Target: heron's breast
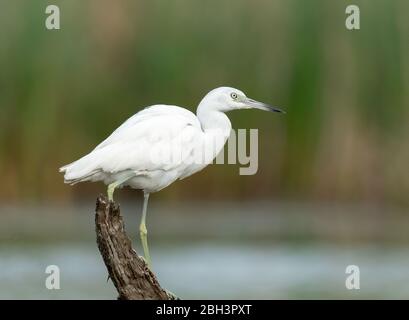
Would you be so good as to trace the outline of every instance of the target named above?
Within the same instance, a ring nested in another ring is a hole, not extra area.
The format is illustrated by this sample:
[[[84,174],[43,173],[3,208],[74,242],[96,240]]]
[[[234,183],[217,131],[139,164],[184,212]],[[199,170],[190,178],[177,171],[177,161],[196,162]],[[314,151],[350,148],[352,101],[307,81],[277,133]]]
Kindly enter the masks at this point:
[[[133,178],[129,180],[126,184],[132,188],[145,190],[147,192],[151,193],[156,192],[166,187],[176,180],[178,179],[178,172],[175,170],[168,171],[160,170],[154,170],[141,175],[137,175]]]

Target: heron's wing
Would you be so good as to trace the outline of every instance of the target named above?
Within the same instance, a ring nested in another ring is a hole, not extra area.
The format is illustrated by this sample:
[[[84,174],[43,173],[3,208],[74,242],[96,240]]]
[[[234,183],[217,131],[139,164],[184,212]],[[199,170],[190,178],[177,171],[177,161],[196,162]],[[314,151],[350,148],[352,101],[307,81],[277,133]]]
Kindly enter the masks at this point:
[[[106,139],[97,146],[94,150],[102,148],[117,141],[123,140],[125,136],[129,136],[129,131],[133,131],[133,133],[140,133],[144,136],[147,132],[141,128],[148,123],[153,125],[152,121],[158,122],[162,121],[159,119],[168,120],[171,116],[176,122],[181,121],[196,127],[200,128],[200,123],[195,115],[191,111],[177,106],[165,105],[154,105],[145,108],[128,119],[121,125]],[[142,127],[136,127],[140,124]]]
[[[192,150],[202,141],[204,133],[201,129],[200,123],[194,114],[185,109],[174,106],[157,105],[143,110],[129,119],[117,129],[104,141],[95,148],[92,152],[75,162],[61,169],[66,173],[65,178],[67,182],[72,182],[87,180],[98,172],[115,173],[132,170],[137,174],[143,174],[158,170],[166,170],[179,169],[185,158],[191,156]]]

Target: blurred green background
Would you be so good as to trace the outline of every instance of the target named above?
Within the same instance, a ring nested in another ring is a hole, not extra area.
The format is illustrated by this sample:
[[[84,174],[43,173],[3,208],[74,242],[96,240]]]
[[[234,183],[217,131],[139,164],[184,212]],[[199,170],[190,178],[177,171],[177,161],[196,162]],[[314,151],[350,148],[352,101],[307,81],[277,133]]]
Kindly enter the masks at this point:
[[[114,297],[113,292],[102,293],[99,286],[112,287],[104,282],[104,268],[93,245],[92,211],[96,194],[106,191],[102,184],[83,184],[73,187],[65,186],[58,168],[88,152],[126,119],[147,105],[165,103],[184,106],[194,111],[201,98],[211,89],[225,85],[239,88],[251,97],[282,107],[288,114],[281,116],[251,110],[229,113],[234,128],[259,128],[259,172],[253,176],[239,176],[239,165],[215,165],[154,195],[149,217],[153,236],[165,281],[176,288],[182,275],[191,272],[193,282],[178,290],[190,297],[249,297],[267,298],[274,297],[353,297],[344,287],[345,256],[361,257],[369,269],[382,259],[385,268],[395,275],[395,287],[377,283],[381,276],[373,270],[372,287],[356,297],[401,297],[409,293],[405,270],[409,264],[405,250],[409,241],[409,147],[409,18],[409,2],[405,0],[354,0],[361,10],[361,30],[349,32],[345,27],[345,8],[351,1],[299,0],[216,1],[48,0],[0,0],[0,212],[0,266],[11,271],[1,276],[0,297],[62,297],[42,289],[43,265],[60,256],[62,265],[76,265],[92,254],[94,263],[102,277],[95,279],[95,289],[88,294],[80,285],[65,293],[64,297]],[[278,285],[272,271],[270,283],[243,283],[243,287],[226,292],[219,288],[212,268],[203,268],[203,263],[219,258],[237,262],[226,269],[239,272],[225,288],[246,276],[252,266],[243,262],[260,249],[260,268],[271,257],[270,271],[281,262],[283,271],[296,264],[317,271],[324,261],[333,262],[341,258],[335,277],[333,265],[316,275],[321,287],[308,284],[313,276],[300,269],[279,278],[289,280]],[[45,9],[48,4],[57,4],[61,11],[61,30],[51,32],[44,27]],[[194,280],[200,269],[216,286],[197,292]],[[118,193],[118,199],[125,204],[140,200],[140,193],[125,190]],[[136,237],[138,215],[140,202],[126,209]],[[35,284],[19,287],[14,281],[23,275]],[[174,261],[174,274],[169,274],[167,255],[182,259]],[[80,270],[69,281],[80,283]],[[240,251],[240,243],[252,246],[247,251]],[[190,250],[180,244],[194,241]],[[319,280],[320,274],[328,275],[326,281]],[[306,250],[292,248],[308,244]],[[295,274],[306,276],[300,282]],[[51,241],[56,246],[45,250]],[[166,248],[171,240],[176,244]]]

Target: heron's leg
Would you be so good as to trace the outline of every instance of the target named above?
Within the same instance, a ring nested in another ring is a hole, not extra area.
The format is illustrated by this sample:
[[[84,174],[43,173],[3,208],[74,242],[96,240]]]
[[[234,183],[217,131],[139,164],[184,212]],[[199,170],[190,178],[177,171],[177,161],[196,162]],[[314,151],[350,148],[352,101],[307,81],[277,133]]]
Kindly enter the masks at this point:
[[[148,201],[149,197],[149,193],[144,193],[144,199],[143,206],[142,217],[139,229],[140,231],[140,235],[144,253],[144,256],[147,262],[149,268],[151,268],[151,262],[148,245],[147,238],[146,218]]]
[[[127,181],[130,178],[128,177],[121,179],[110,184],[109,184],[107,189],[108,199],[109,201],[113,201],[113,198],[114,190],[123,183]]]

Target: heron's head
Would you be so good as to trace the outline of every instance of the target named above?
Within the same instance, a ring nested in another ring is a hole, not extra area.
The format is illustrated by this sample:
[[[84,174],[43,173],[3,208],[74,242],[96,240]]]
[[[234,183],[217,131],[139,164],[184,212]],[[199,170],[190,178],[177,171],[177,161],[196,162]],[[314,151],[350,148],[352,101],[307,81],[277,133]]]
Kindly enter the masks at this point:
[[[234,88],[228,87],[219,87],[209,92],[203,99],[201,103],[205,104],[209,106],[214,106],[219,111],[226,112],[234,110],[247,109],[258,109],[273,112],[277,112],[286,113],[280,109],[259,101],[249,98],[240,90]]]

